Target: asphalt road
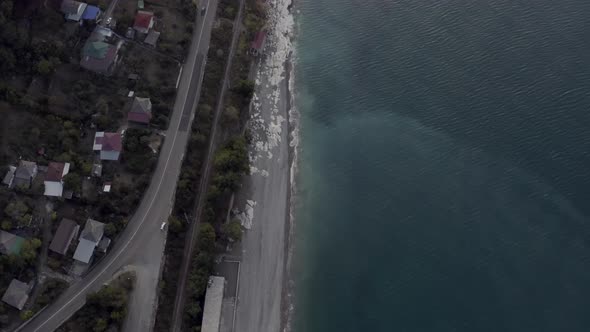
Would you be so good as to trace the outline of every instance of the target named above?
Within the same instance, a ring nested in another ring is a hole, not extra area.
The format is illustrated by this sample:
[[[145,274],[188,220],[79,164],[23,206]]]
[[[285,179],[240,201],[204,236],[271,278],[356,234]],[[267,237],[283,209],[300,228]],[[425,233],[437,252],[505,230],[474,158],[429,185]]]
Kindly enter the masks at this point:
[[[157,286],[165,242],[165,232],[160,230],[161,223],[167,219],[172,208],[176,185],[187,141],[190,134],[190,123],[199,97],[206,55],[208,50],[210,35],[215,15],[215,10],[208,10],[204,16],[198,15],[190,51],[182,74],[170,123],[153,178],[137,210],[107,256],[101,261],[82,279],[69,287],[56,302],[46,308],[17,331],[45,332],[53,331],[84,305],[87,293],[96,291],[124,266],[136,270],[138,279],[136,289],[132,295],[128,317],[125,326],[127,331],[150,331],[153,325],[153,317],[157,296]],[[207,8],[215,8],[218,0],[208,0]]]

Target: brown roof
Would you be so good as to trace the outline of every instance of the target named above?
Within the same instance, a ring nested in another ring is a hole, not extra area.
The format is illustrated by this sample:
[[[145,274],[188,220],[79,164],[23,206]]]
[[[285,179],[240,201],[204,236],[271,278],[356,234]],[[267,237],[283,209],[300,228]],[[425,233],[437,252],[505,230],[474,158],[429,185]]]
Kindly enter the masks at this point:
[[[59,182],[61,181],[63,177],[63,173],[65,165],[64,163],[54,162],[50,162],[48,166],[47,172],[45,177],[45,181],[50,181]]]
[[[79,229],[79,225],[75,221],[68,219],[63,218],[57,230],[49,247],[49,249],[60,254],[65,255],[69,247],[72,240],[77,234]]]
[[[252,42],[251,44],[251,48],[255,49],[259,51],[260,51],[263,46],[266,39],[267,34],[266,31],[262,30],[256,33],[255,38]]]

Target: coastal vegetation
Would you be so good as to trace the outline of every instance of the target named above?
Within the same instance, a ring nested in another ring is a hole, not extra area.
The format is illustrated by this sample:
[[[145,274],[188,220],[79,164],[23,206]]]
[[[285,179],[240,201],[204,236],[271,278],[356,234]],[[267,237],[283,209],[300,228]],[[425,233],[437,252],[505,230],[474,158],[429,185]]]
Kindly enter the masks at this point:
[[[56,330],[60,332],[89,331],[101,332],[109,330],[114,331],[119,331],[127,314],[127,307],[130,293],[133,289],[135,281],[135,275],[129,271],[119,276],[109,284],[103,287],[98,291],[87,296],[86,303],[76,314]]]
[[[225,244],[240,240],[242,231],[239,221],[233,220],[226,222],[230,198],[235,190],[239,188],[242,177],[249,172],[248,145],[248,135],[244,131],[250,103],[254,90],[254,83],[248,79],[249,70],[254,58],[247,53],[248,49],[241,46],[245,40],[252,38],[255,32],[250,29],[240,34],[240,45],[236,51],[229,78],[231,89],[226,91],[221,118],[216,140],[220,142],[218,151],[214,152],[212,170],[209,179],[202,179],[201,174],[207,147],[210,137],[214,110],[217,106],[234,24],[239,5],[238,0],[222,0],[218,6],[217,13],[219,23],[212,33],[211,41],[199,105],[177,187],[176,199],[173,214],[169,220],[169,230],[166,245],[166,259],[160,286],[159,304],[154,331],[169,331],[180,270],[181,260],[173,258],[182,258],[188,225],[195,217],[198,187],[201,181],[208,181],[208,187],[198,232],[197,247],[193,253],[187,282],[186,299],[183,321],[183,328],[191,331],[199,331],[201,322],[203,302],[209,276],[213,274],[215,256]],[[258,14],[256,21],[262,21],[264,11],[251,9],[257,6],[254,1],[246,1],[246,12]]]

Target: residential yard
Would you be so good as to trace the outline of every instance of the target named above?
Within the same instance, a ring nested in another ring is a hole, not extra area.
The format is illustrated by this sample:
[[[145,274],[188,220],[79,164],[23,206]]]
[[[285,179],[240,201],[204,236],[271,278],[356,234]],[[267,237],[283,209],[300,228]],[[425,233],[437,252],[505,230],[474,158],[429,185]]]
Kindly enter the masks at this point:
[[[22,312],[0,301],[0,328],[13,324],[52,300],[63,288],[63,284],[52,286],[48,295],[45,289],[36,289],[42,268],[52,273],[67,274],[74,261],[72,256],[78,242],[76,236],[65,256],[46,250],[63,218],[72,219],[82,228],[89,217],[105,224],[105,235],[116,241],[117,235],[124,228],[148,185],[163,138],[162,131],[166,130],[176,91],[175,86],[179,71],[179,60],[183,58],[191,36],[193,19],[190,0],[146,1],[144,10],[155,12],[155,29],[161,33],[155,47],[144,43],[144,38],[125,39],[114,35],[90,45],[91,38],[96,38],[98,29],[95,20],[85,20],[83,24],[66,20],[60,9],[61,0],[1,0],[0,8],[0,117],[0,179],[11,173],[9,166],[19,168],[22,161],[29,161],[37,165],[26,186],[0,186],[0,226],[3,231],[25,239],[22,248],[12,253],[0,253],[0,298],[13,278],[32,285],[38,301],[29,300]],[[107,73],[94,72],[80,66],[89,46],[101,46],[106,43],[116,48],[116,56]],[[101,160],[98,151],[94,151],[95,132],[103,132],[121,134],[120,157],[116,160]],[[45,181],[52,176],[48,167],[52,161],[69,165],[69,173],[60,175],[64,194],[56,197],[44,197]],[[138,1],[120,1],[114,14],[121,37],[133,26]],[[128,116],[136,97],[150,98],[150,116],[147,124],[128,123]],[[88,0],[88,4],[107,9],[108,0]],[[101,175],[92,173],[97,164],[101,167]],[[51,210],[45,211],[45,201],[50,202]]]

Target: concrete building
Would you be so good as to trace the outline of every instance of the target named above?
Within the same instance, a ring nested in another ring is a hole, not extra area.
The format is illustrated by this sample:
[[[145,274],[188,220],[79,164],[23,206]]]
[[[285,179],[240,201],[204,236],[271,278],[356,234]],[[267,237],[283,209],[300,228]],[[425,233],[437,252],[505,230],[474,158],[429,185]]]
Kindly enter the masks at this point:
[[[203,319],[201,328],[201,332],[219,332],[220,327],[221,313],[225,283],[225,277],[211,276],[209,279],[205,300],[203,315]]]

